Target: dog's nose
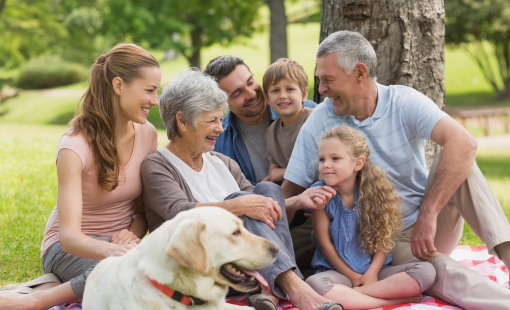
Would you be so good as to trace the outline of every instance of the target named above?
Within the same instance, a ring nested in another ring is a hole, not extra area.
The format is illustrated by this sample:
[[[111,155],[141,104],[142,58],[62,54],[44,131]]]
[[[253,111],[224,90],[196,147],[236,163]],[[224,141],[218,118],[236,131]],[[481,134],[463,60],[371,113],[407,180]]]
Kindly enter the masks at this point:
[[[271,244],[269,249],[273,257],[277,257],[276,256],[279,250],[279,246],[273,243]]]

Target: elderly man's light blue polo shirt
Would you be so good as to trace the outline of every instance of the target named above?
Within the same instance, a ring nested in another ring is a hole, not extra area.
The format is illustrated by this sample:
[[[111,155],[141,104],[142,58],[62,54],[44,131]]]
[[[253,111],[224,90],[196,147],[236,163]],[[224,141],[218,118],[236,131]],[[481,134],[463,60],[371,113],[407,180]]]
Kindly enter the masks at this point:
[[[384,170],[401,198],[401,210],[403,214],[404,229],[410,226],[416,222],[423,198],[428,175],[428,170],[426,164],[424,147],[434,127],[441,118],[447,116],[446,112],[441,111],[435,103],[423,94],[409,87],[396,85],[386,86],[376,83],[378,92],[377,106],[373,116],[360,122],[351,115],[342,115],[334,113],[334,108],[329,98],[315,108],[301,129],[285,174],[284,178],[303,187],[307,188],[314,183],[318,176],[318,144],[321,137],[328,129],[344,125],[359,130],[367,139],[373,162]]]

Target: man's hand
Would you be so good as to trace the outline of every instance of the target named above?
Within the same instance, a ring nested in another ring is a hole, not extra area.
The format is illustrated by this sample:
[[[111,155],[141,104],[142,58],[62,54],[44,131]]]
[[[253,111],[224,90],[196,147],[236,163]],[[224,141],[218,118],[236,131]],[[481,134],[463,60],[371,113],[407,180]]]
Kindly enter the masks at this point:
[[[412,254],[416,257],[421,260],[428,261],[432,259],[436,255],[437,250],[434,244],[434,240],[436,232],[437,217],[430,216],[426,217],[421,212],[413,230],[410,240]]]
[[[122,229],[111,236],[111,242],[114,244],[122,245],[127,244],[137,244],[141,241],[140,240],[135,234],[130,231],[126,229]]]
[[[300,195],[300,208],[316,210],[314,209],[322,209],[326,206],[330,199],[336,195],[336,190],[329,186],[319,186],[308,189]]]
[[[282,212],[280,207],[277,201],[275,201],[271,198],[256,194],[241,196],[228,201],[233,205],[231,212],[237,215],[245,215],[253,219],[259,220],[267,224],[271,229],[275,229],[275,225],[276,221],[282,219]]]

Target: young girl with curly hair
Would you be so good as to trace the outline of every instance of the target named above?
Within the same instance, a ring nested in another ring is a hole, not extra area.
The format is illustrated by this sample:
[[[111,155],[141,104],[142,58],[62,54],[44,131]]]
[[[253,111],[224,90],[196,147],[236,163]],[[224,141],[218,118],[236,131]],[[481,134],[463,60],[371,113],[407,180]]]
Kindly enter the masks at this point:
[[[347,126],[340,126],[327,131],[322,137],[318,148],[319,172],[322,180],[312,185],[312,187],[327,185],[332,187],[337,193],[323,209],[312,211],[314,227],[318,245],[311,264],[318,271],[305,281],[323,297],[342,303],[345,309],[369,309],[390,305],[420,301],[422,292],[428,289],[433,284],[435,277],[435,268],[429,262],[419,262],[396,266],[391,266],[391,252],[395,244],[395,240],[402,226],[401,213],[399,209],[399,197],[383,171],[371,162],[367,141],[361,133]]]

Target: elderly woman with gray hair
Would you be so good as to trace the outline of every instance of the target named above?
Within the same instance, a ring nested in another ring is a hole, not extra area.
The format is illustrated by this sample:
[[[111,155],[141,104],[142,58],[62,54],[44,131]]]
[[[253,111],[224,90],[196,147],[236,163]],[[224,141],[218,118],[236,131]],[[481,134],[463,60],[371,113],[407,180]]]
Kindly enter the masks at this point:
[[[217,137],[223,132],[222,119],[227,107],[227,96],[218,86],[214,79],[201,73],[196,69],[187,69],[169,83],[164,89],[159,101],[161,114],[170,142],[148,157],[142,165],[143,198],[149,230],[153,231],[165,221],[171,219],[182,211],[203,206],[217,206],[225,209],[242,218],[245,227],[251,232],[277,243],[280,249],[273,265],[258,271],[269,282],[270,294],[258,294],[250,296],[249,303],[258,310],[277,310],[278,298],[290,299],[296,306],[303,310],[342,310],[341,304],[326,300],[305,283],[299,270],[296,266],[285,209],[285,200],[281,188],[273,183],[265,182],[253,186],[242,173],[237,163],[228,157],[213,151]]]

